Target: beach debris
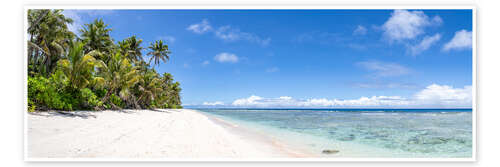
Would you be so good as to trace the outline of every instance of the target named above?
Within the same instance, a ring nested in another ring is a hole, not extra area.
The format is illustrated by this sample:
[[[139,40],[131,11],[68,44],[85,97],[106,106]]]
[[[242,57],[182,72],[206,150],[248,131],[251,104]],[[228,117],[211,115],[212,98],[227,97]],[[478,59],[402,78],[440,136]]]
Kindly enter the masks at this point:
[[[324,154],[335,154],[339,152],[339,150],[330,149],[326,149],[321,152]]]

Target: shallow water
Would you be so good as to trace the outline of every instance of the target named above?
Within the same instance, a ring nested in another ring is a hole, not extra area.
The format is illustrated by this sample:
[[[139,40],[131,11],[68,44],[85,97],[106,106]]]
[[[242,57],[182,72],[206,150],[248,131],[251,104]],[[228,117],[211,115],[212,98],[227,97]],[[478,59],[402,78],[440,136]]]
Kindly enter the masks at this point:
[[[421,157],[436,158],[451,157],[468,158],[472,157],[472,110],[468,109],[334,109],[311,109],[307,110],[297,109],[197,109],[203,112],[243,126],[249,127],[268,135],[323,156],[366,157]],[[334,155],[321,155],[323,149],[333,149],[341,151]]]

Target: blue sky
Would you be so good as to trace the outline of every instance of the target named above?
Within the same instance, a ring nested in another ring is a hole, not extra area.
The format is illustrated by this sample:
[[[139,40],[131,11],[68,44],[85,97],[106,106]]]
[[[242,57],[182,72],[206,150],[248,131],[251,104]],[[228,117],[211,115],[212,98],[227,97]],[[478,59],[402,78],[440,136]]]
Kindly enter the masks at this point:
[[[160,64],[158,71],[172,73],[175,79],[181,83],[182,91],[182,100],[185,106],[200,107],[407,107],[472,107],[472,10],[66,10],[63,14],[74,19],[75,23],[70,27],[73,31],[97,18],[102,18],[113,30],[110,35],[117,41],[135,35],[144,40],[144,49],[154,40],[165,40],[172,52],[170,62]]]

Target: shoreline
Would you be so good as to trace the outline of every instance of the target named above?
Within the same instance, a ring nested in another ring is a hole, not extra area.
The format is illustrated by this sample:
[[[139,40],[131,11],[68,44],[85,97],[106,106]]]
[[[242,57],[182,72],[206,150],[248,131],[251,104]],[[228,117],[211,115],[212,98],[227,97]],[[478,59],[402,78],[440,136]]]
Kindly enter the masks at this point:
[[[235,124],[221,118],[218,118],[214,116],[203,113],[200,113],[206,116],[212,121],[218,125],[224,128],[231,133],[243,138],[248,138],[247,140],[257,146],[264,144],[265,145],[276,154],[285,155],[284,157],[293,158],[319,158],[320,156],[312,153],[303,149],[293,147],[285,142],[278,139],[267,134],[263,134],[263,132],[259,132],[255,130],[250,128]],[[279,156],[282,157],[284,156]]]
[[[270,138],[239,127],[234,127],[226,121],[215,118],[191,109],[163,109],[161,110],[86,111],[77,111],[70,114],[62,114],[55,112],[45,112],[27,113],[27,158],[34,158],[278,158],[311,157],[311,155],[302,153],[287,147],[278,141],[274,141]]]

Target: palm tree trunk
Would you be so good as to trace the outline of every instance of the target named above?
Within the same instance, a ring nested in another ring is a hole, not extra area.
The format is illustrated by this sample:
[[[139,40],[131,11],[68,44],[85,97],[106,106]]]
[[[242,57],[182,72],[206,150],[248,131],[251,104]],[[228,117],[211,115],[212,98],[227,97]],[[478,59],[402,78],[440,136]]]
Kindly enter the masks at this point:
[[[137,109],[140,109],[140,105],[139,105],[135,96],[133,96],[134,107]]]
[[[101,100],[103,103],[107,102],[109,99],[114,89],[115,88],[111,88],[105,95]],[[112,105],[112,102],[111,103]]]

